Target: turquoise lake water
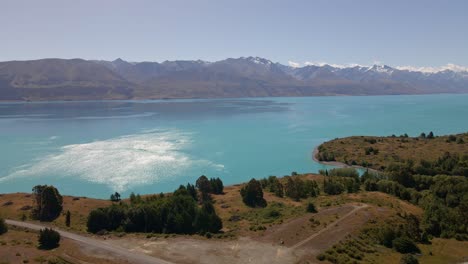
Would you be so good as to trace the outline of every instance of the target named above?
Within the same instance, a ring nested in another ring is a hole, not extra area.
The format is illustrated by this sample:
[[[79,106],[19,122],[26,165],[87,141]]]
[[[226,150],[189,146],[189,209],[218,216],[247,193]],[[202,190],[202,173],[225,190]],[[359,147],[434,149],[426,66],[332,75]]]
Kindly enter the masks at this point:
[[[202,174],[212,177],[221,177],[225,184],[232,184],[270,175],[284,176],[293,172],[316,172],[324,166],[312,161],[312,150],[321,143],[334,138],[355,135],[399,135],[407,132],[411,137],[431,130],[437,135],[468,132],[468,94],[454,95],[335,97],[277,98],[198,100],[123,101],[9,103],[0,103],[0,193],[19,192],[29,192],[35,184],[53,184],[64,194],[104,198],[108,198],[111,192],[118,191],[127,196],[132,192],[145,194],[172,191],[179,185],[194,181]]]

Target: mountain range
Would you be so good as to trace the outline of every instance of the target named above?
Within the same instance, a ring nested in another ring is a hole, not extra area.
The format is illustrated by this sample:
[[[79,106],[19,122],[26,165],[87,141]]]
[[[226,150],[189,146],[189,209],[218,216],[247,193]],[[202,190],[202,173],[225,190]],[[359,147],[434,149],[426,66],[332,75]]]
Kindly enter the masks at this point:
[[[130,62],[119,59],[112,61],[73,59],[45,59],[25,61],[14,61],[0,62],[0,101],[71,100],[130,99],[197,98],[261,97],[280,96],[362,95],[424,94],[439,93],[468,93],[468,71],[443,70],[432,72],[413,71],[394,68],[386,65],[340,67],[328,65],[310,65],[302,67],[291,67],[259,57],[241,57],[212,62],[197,60],[153,62]]]

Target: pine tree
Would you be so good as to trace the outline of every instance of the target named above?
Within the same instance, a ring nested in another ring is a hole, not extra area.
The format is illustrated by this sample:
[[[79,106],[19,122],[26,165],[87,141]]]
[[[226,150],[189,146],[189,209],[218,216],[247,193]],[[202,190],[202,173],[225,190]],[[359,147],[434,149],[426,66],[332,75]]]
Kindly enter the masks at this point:
[[[71,221],[71,215],[70,211],[67,211],[66,215],[66,219],[65,223],[66,221],[66,226],[69,227],[70,227]]]

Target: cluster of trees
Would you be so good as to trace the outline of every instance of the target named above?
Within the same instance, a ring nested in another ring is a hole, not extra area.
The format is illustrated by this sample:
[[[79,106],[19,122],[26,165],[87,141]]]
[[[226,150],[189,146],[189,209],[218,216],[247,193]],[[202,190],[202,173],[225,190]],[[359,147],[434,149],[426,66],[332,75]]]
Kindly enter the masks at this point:
[[[266,190],[274,194],[275,196],[280,197],[284,197],[284,186],[276,176],[269,176],[268,178],[264,178],[260,180],[261,187]]]
[[[200,191],[201,193],[210,194],[223,194],[224,187],[223,183],[220,178],[211,178],[209,180],[206,176],[202,175],[202,176],[198,178],[196,182],[196,186]]]
[[[419,137],[422,138],[432,139],[434,138],[434,134],[431,130],[427,136],[426,135],[424,132],[421,133]]]
[[[421,160],[418,166],[413,166],[414,162],[407,162],[409,167],[408,170],[411,174],[432,175],[442,174],[451,175],[456,175],[468,177],[468,154],[463,155],[453,154],[447,152],[434,161]]]
[[[411,202],[423,208],[424,214],[421,224],[421,228],[422,232],[428,235],[439,237],[450,238],[454,237],[460,240],[468,240],[468,195],[468,178],[464,175],[457,176],[451,175],[426,175],[414,174],[420,172],[420,168],[413,166],[413,162],[406,162],[402,164],[395,164],[388,167],[383,177],[367,176],[364,182],[364,186],[367,191],[378,191],[390,194]],[[438,171],[440,169],[454,173],[459,172],[464,174],[464,170],[454,170],[454,168],[460,168],[460,165],[464,166],[465,158],[461,158],[456,155],[445,154],[435,162],[429,163],[422,162],[420,166],[425,168],[428,172]],[[428,164],[432,166],[427,168]]]
[[[269,176],[268,178],[264,178],[260,180],[261,187],[266,190],[274,194],[279,197],[283,197],[286,196],[293,199],[298,201],[303,198],[312,197],[317,197],[320,193],[320,189],[316,181],[304,179],[304,180],[299,177],[295,176],[285,176],[283,180],[284,184],[275,176]],[[291,175],[297,175],[296,173]]]
[[[63,207],[63,199],[58,190],[54,186],[42,185],[38,185],[32,188],[34,203],[34,207],[32,213],[33,218],[42,221],[51,221],[55,219],[59,216],[62,211]]]
[[[110,195],[110,200],[113,202],[117,202],[121,201],[121,196],[118,192],[114,192],[116,193]]]
[[[329,152],[325,150],[321,150],[318,154],[317,152],[316,158],[320,161],[336,161],[335,154],[333,152]]]
[[[327,194],[331,195],[335,195],[340,194],[346,191],[346,192],[351,193],[355,193],[359,191],[361,182],[359,176],[359,174],[356,169],[352,168],[336,168],[336,169],[321,171],[319,172],[327,177],[324,180],[323,187],[323,191]]]
[[[380,244],[389,248],[394,248],[398,252],[405,254],[410,253],[420,253],[420,250],[415,243],[428,243],[428,238],[426,234],[421,231],[419,219],[416,216],[409,214],[398,218],[400,219],[389,219],[385,225],[366,230],[366,232],[375,238],[378,242]]]
[[[130,200],[130,203],[124,203],[114,204],[106,208],[101,208],[91,211],[88,217],[87,226],[89,232],[95,233],[105,230],[109,231],[142,232],[167,233],[190,234],[197,233],[204,234],[208,232],[214,233],[219,232],[222,228],[222,221],[216,213],[211,199],[207,192],[212,192],[211,183],[205,176],[201,176],[197,181],[197,190],[190,183],[186,186],[181,185],[172,195],[156,195],[144,198],[138,195],[134,195]],[[206,185],[206,181],[210,184]]]
[[[303,180],[298,177],[287,176],[285,186],[285,195],[293,199],[298,201],[303,198],[311,197],[315,197],[319,195],[320,191],[319,187],[316,181],[310,180]]]

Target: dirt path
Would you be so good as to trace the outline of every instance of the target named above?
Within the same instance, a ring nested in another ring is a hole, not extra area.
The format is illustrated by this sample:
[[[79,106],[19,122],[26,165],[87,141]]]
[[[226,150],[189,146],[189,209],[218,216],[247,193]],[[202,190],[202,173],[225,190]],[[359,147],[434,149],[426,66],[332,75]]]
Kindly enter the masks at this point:
[[[104,242],[99,240],[84,236],[64,231],[54,228],[61,236],[78,242],[94,248],[101,249],[125,259],[127,259],[130,263],[153,264],[172,264],[172,263],[158,258],[139,253],[132,252],[124,248]],[[47,227],[48,226],[24,222],[5,219],[6,223],[9,225],[26,228],[34,230],[39,230]]]
[[[351,211],[345,215],[334,222],[330,224],[326,227],[322,229],[318,232],[303,240],[292,246],[291,249],[296,249],[306,244],[318,236],[328,231],[333,228],[341,222],[358,211],[364,208],[368,207],[368,205],[364,204],[365,205],[361,205],[357,206]]]

